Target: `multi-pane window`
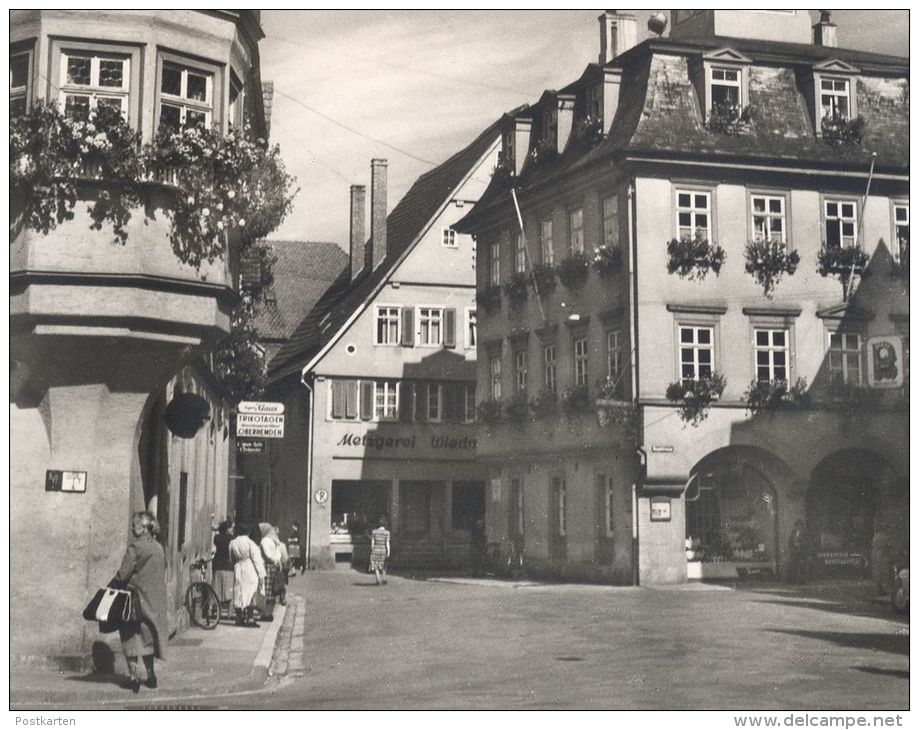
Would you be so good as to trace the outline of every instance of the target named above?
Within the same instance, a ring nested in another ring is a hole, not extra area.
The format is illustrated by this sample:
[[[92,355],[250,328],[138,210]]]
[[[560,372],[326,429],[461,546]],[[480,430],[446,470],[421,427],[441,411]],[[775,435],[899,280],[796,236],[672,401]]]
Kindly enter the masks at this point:
[[[828,248],[845,247],[851,247],[857,245],[857,217],[856,204],[852,202],[835,200],[824,200],[826,244]]]
[[[736,68],[715,67],[711,68],[711,94],[712,106],[724,105],[739,106],[741,98],[741,70]]]
[[[556,347],[553,343],[552,345],[546,345],[543,350],[543,363],[544,387],[550,391],[556,391],[557,387]]]
[[[24,115],[28,108],[30,69],[30,53],[23,53],[10,56],[10,118]]]
[[[374,382],[374,417],[378,420],[395,420],[398,416],[398,383],[395,381],[382,380]]]
[[[456,248],[457,244],[456,231],[453,229],[448,227],[443,229],[442,234],[442,246],[450,248]]]
[[[520,350],[515,353],[515,377],[516,389],[518,393],[525,393],[527,389],[528,365],[527,350]]]
[[[463,422],[468,423],[474,422],[476,417],[476,389],[474,384],[464,384],[463,389],[464,402],[463,405]]]
[[[555,144],[557,136],[557,115],[555,109],[547,109],[543,114],[542,124],[543,140],[550,144]]]
[[[418,309],[418,343],[422,346],[434,346],[441,345],[443,341],[443,314],[444,310],[441,308],[432,308],[422,307]]]
[[[492,400],[500,400],[502,393],[501,383],[502,367],[500,355],[490,358],[489,363],[490,391]]]
[[[376,333],[376,345],[400,345],[400,333],[401,307],[379,306],[377,308]]]
[[[427,407],[426,420],[434,422],[440,422],[443,418],[443,388],[440,384],[432,383],[427,384]]]
[[[569,212],[569,240],[571,253],[583,253],[584,247],[583,211],[580,207]]]
[[[129,59],[88,53],[69,53],[61,53],[61,72],[60,97],[66,116],[80,116],[100,107],[108,107],[116,109],[123,114],[127,113],[129,86]]]
[[[613,247],[618,245],[617,225],[618,217],[618,199],[614,196],[609,196],[602,201],[602,222],[601,241],[602,245],[609,247]]]
[[[489,284],[493,286],[497,286],[501,284],[500,273],[500,240],[494,240],[489,247]]]
[[[539,238],[541,258],[541,263],[548,266],[554,263],[552,219],[546,219],[539,222]]]
[[[820,87],[822,116],[826,117],[847,119],[849,116],[850,94],[850,83],[848,79],[832,78],[821,78]]]
[[[714,332],[712,327],[696,326],[679,326],[680,348],[680,363],[681,379],[686,380],[698,380],[711,377],[713,369],[714,341]]]
[[[854,333],[840,332],[829,333],[829,345],[828,360],[830,379],[833,386],[861,384],[861,335]]]
[[[582,337],[574,340],[574,362],[575,386],[587,385],[588,371],[588,341],[586,337]]]
[[[756,377],[758,381],[773,381],[777,380],[788,381],[789,377],[788,365],[789,361],[789,334],[787,329],[756,329],[754,333],[754,343],[756,366]]]
[[[503,161],[510,166],[511,171],[513,171],[515,162],[514,135],[512,131],[506,131],[502,137],[502,153]]]
[[[784,196],[751,195],[752,229],[753,240],[760,241],[786,242],[786,225],[785,200]]]
[[[679,239],[692,239],[697,235],[711,241],[711,202],[710,193],[695,191],[677,191],[677,235]]]
[[[475,348],[477,344],[477,313],[475,309],[466,309],[466,344],[467,348]]]
[[[512,234],[514,250],[514,269],[515,273],[526,273],[526,250],[524,238],[520,232],[516,232]]]
[[[160,126],[173,130],[200,125],[209,126],[212,118],[213,104],[213,74],[199,69],[168,62],[163,62],[161,73],[160,90],[160,113],[159,122]]]
[[[896,243],[896,248],[894,255],[897,261],[904,262],[909,261],[909,205],[904,203],[898,203],[893,206],[894,212],[894,220]]]
[[[588,88],[587,110],[587,114],[597,119],[601,118],[602,114],[602,102],[603,88],[602,84],[595,84]]]
[[[620,341],[620,330],[612,330],[607,332],[606,338],[607,352],[607,377],[610,383],[619,383],[621,379],[622,369],[622,353]]]

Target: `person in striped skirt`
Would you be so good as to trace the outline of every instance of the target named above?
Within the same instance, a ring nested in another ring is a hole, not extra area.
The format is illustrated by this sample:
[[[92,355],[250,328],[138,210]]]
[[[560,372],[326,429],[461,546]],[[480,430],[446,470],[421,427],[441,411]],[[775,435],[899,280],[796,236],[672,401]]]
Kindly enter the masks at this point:
[[[390,555],[390,538],[391,534],[386,528],[386,522],[384,517],[380,517],[378,524],[379,525],[371,534],[371,546],[370,569],[374,572],[377,585],[386,584],[386,561]]]

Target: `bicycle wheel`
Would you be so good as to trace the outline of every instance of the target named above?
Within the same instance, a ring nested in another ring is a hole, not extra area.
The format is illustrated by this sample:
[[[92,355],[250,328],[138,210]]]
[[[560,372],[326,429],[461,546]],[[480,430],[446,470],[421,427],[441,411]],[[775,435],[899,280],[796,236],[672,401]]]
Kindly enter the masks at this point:
[[[211,586],[204,582],[196,582],[189,587],[186,596],[186,604],[192,623],[204,629],[215,629],[220,619],[220,607],[217,595]]]

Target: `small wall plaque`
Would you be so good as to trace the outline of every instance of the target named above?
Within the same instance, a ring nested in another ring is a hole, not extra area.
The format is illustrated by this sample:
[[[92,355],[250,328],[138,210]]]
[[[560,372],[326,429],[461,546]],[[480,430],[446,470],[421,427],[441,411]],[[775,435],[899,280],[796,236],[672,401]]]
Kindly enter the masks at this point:
[[[86,489],[87,475],[86,471],[46,470],[46,474],[45,491],[69,492],[74,493],[85,493]]]
[[[668,497],[652,497],[650,507],[650,521],[671,521],[671,499]]]

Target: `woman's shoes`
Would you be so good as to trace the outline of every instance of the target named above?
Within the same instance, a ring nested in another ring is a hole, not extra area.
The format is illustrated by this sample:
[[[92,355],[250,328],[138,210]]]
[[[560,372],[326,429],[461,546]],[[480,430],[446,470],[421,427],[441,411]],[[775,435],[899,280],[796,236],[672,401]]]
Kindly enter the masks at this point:
[[[135,677],[132,677],[127,680],[123,682],[121,686],[126,689],[130,689],[135,694],[139,693],[141,683],[139,679]]]
[[[158,685],[156,675],[149,675],[146,680],[145,686],[151,689],[156,689]]]

